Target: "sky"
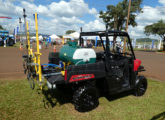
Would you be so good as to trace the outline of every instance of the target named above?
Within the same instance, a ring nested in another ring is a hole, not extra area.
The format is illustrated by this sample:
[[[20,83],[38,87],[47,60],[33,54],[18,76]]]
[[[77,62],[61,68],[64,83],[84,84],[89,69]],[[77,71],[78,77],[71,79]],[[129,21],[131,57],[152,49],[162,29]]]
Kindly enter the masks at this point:
[[[29,22],[29,26],[30,32],[35,32],[35,24],[34,20],[33,15],[36,11],[39,15],[38,18],[39,33],[47,34],[51,35],[52,34],[63,35],[68,30],[74,30],[78,32],[80,31],[80,27],[82,27],[84,32],[85,31],[90,31],[105,30],[105,25],[102,20],[102,19],[99,18],[99,14],[100,10],[105,11],[106,11],[106,6],[109,5],[116,5],[117,3],[123,1],[121,0],[0,0],[0,16],[5,16],[12,17],[12,19],[0,19],[0,25],[11,31],[18,26],[19,26],[19,19],[17,18],[21,17],[23,23],[23,8],[26,8],[27,20]],[[136,18],[136,21],[138,25],[134,27],[129,26],[129,27],[128,31],[132,39],[133,38],[139,38],[146,37],[144,33],[144,26],[149,25],[158,21],[161,19],[165,20],[165,0],[143,0],[143,2],[141,6],[143,11],[143,13],[139,13]],[[150,38],[158,38],[158,36],[151,35]]]

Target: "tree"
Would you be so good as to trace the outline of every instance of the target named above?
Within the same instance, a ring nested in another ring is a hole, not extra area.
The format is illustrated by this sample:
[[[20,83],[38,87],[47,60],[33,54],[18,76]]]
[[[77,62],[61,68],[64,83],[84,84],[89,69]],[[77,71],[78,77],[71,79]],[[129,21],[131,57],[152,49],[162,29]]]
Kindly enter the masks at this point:
[[[151,34],[160,36],[163,40],[163,51],[165,51],[165,22],[162,21],[164,20],[161,20],[156,23],[154,23],[150,25],[145,26],[145,31],[144,32],[147,36],[151,35]]]
[[[108,5],[107,7],[107,11],[106,12],[100,11],[100,16],[98,17],[102,18],[105,24],[108,25],[109,29],[120,30],[121,30],[125,29],[126,25],[128,11],[129,1],[127,0],[123,0],[123,1],[118,3],[116,6],[112,5]],[[128,25],[130,25],[134,27],[138,25],[137,24],[135,20],[136,17],[138,13],[142,12],[142,10],[140,6],[142,2],[142,0],[132,0],[132,3],[130,11],[130,17]]]
[[[129,0],[123,0],[123,1],[118,3],[116,6],[112,5],[108,5],[107,7],[107,11],[106,12],[100,11],[100,15],[99,17],[103,19],[104,23],[108,26],[109,29],[120,30],[122,30],[126,28],[127,16],[128,14]],[[128,25],[130,25],[134,27],[138,25],[137,24],[135,20],[136,17],[138,13],[142,12],[142,10],[140,6],[142,2],[142,0],[132,0],[132,4],[131,6],[129,20]],[[114,43],[116,40],[116,35],[113,39]],[[116,44],[113,44],[113,52],[114,50],[114,45]]]
[[[75,32],[75,30],[67,30],[66,33],[67,35]]]

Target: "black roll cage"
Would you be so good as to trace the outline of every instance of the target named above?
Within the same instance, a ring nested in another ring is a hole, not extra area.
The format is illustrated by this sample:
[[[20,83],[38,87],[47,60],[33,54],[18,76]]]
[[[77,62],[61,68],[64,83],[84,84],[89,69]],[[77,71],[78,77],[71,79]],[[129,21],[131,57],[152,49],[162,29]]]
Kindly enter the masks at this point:
[[[127,32],[121,31],[112,31],[108,30],[106,31],[102,31],[88,32],[80,32],[80,37],[79,38],[80,42],[80,46],[82,46],[83,48],[84,44],[83,45],[84,41],[82,37],[83,36],[99,36],[104,50],[106,53],[110,53],[109,45],[109,41],[110,42],[108,37],[111,36],[117,36],[115,37],[120,36],[127,37],[128,39],[128,43],[130,46],[130,48],[133,58],[136,59],[133,48],[131,42],[130,38]],[[106,37],[106,48],[103,43],[103,42],[102,37]]]

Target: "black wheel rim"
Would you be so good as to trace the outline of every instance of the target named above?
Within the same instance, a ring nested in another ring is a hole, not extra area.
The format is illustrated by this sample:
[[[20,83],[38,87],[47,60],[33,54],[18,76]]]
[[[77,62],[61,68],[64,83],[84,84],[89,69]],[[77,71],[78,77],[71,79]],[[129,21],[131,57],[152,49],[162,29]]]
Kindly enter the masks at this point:
[[[137,91],[137,95],[139,95],[139,96],[144,94],[146,90],[146,86],[143,82],[143,84],[140,84]]]

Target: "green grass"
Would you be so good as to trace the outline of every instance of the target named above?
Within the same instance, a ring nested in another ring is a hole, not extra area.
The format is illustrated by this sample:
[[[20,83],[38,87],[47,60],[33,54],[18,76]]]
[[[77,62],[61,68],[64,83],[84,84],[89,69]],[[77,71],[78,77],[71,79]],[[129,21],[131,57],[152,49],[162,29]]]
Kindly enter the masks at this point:
[[[80,120],[132,120],[148,120],[157,115],[161,113],[165,112],[165,83],[151,80],[148,80],[148,89],[145,95],[141,97],[136,97],[132,95],[116,99],[112,101],[108,101],[104,96],[99,99],[100,104],[95,110],[88,112],[84,113],[80,113],[76,111],[71,103],[60,104],[55,98],[49,98],[54,102],[54,107],[50,107],[45,110],[43,100],[46,100],[44,94],[38,94],[37,90],[31,90],[27,81],[28,80],[16,80],[14,81],[0,81],[0,120],[15,120],[13,119],[21,120],[69,120],[73,119]],[[67,97],[66,95],[62,95],[57,92],[56,97],[64,101]]]
[[[18,42],[12,46],[10,47],[15,47],[19,48],[20,46],[20,42]]]

